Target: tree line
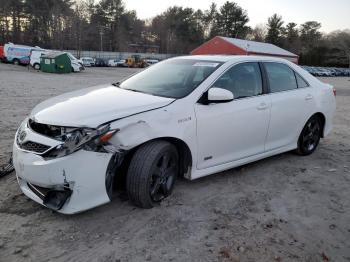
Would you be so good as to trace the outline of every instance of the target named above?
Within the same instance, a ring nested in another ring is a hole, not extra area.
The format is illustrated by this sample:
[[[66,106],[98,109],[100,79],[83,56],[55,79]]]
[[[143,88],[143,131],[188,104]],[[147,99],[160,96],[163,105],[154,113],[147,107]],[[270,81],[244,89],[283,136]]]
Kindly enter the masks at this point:
[[[248,13],[236,3],[228,1],[219,7],[214,2],[204,11],[190,8],[175,6],[169,8],[164,12],[151,19],[145,20],[139,19],[135,11],[126,9],[122,0],[102,0],[98,1],[90,0],[2,0],[2,6],[0,10],[0,43],[13,42],[55,49],[61,49],[119,51],[129,51],[132,44],[155,46],[159,47],[159,52],[163,53],[186,54],[207,40],[217,35],[273,43],[294,53],[300,55],[300,62],[307,65],[336,66],[348,66],[350,57],[350,30],[338,31],[327,34],[321,34],[321,24],[316,21],[307,21],[299,26],[293,22],[285,23],[280,15],[274,14],[263,24],[258,25],[253,28],[248,26],[249,20]]]

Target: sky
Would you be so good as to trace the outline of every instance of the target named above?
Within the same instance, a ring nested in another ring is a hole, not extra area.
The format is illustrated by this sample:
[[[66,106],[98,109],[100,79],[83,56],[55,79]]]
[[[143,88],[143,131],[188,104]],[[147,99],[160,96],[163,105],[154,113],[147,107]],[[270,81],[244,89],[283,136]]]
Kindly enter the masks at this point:
[[[266,24],[268,17],[275,13],[281,14],[285,23],[294,22],[298,24],[302,24],[306,21],[319,21],[322,25],[321,31],[328,33],[335,30],[339,30],[350,29],[350,0],[232,0],[247,11],[250,19],[249,25],[253,27],[258,24]],[[136,10],[138,16],[142,19],[151,18],[164,11],[169,7],[174,5],[204,10],[208,9],[211,3],[214,2],[220,7],[226,0],[124,0],[127,9],[132,10]]]

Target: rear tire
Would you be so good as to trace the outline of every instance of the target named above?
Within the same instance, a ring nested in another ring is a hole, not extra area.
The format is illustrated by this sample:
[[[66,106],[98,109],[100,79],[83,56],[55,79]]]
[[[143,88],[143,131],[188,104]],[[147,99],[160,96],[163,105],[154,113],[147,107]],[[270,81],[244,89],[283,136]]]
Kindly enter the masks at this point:
[[[126,182],[127,192],[130,200],[137,206],[143,208],[151,208],[153,207],[171,194],[179,171],[179,159],[177,150],[171,143],[164,141],[154,141],[141,146],[136,152],[132,158],[129,167]]]
[[[299,137],[298,142],[298,148],[296,149],[296,153],[303,156],[309,155],[313,153],[316,149],[319,143],[321,137],[322,131],[322,122],[318,116],[314,115],[308,120],[303,129]]]
[[[21,62],[17,59],[13,59],[13,64],[15,65],[19,65],[20,63]]]

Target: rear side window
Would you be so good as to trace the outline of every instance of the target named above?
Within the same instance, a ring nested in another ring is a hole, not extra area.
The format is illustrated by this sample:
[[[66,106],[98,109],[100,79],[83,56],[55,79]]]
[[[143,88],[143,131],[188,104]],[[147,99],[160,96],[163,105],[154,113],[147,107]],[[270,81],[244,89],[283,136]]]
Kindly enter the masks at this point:
[[[220,77],[215,83],[212,87],[217,87],[229,90],[233,93],[235,99],[236,99],[260,95],[262,94],[262,79],[259,64],[254,62],[250,62],[248,63],[243,63],[236,65],[231,68]]]
[[[297,89],[297,82],[295,76],[294,71],[286,65],[279,63],[267,62],[269,63],[264,63],[268,78],[269,82],[270,92],[272,93],[290,90]]]
[[[296,73],[295,75],[296,75],[297,82],[298,88],[304,88],[309,86],[307,82],[300,76]]]

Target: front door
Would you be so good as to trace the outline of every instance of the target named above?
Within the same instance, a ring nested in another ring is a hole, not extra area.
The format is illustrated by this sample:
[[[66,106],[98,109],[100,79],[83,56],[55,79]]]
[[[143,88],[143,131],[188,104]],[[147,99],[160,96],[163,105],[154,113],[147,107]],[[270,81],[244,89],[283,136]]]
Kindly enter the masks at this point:
[[[237,64],[227,71],[216,81],[212,87],[217,87],[226,89],[232,92],[234,96],[234,100],[226,103],[210,104],[206,105],[198,103],[195,105],[195,109],[197,125],[197,137],[198,151],[197,168],[202,169],[226,163],[264,152],[264,146],[268,128],[270,113],[270,103],[268,95],[264,95],[263,88],[261,71],[258,63],[253,62]]]

